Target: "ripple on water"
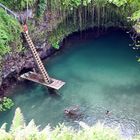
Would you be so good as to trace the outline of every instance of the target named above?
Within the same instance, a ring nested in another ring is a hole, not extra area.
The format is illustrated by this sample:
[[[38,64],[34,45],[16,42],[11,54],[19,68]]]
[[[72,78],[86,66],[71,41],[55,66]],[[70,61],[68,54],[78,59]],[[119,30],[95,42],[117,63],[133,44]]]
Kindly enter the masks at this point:
[[[140,123],[136,120],[132,118],[127,118],[129,117],[122,112],[117,112],[117,114],[115,110],[110,110],[110,113],[108,115],[106,114],[107,108],[97,106],[93,107],[89,107],[89,106],[87,107],[81,107],[81,109],[80,109],[82,113],[83,114],[78,117],[73,117],[65,116],[65,121],[64,123],[69,126],[73,126],[74,128],[79,129],[80,127],[78,122],[82,121],[89,125],[89,126],[93,126],[94,125],[98,122],[100,122],[104,124],[104,125],[109,127],[113,129],[116,128],[114,129],[118,128],[123,136],[127,138],[131,138],[131,137],[139,132]]]
[[[51,76],[62,80],[66,82],[66,84],[59,92],[60,96],[49,95],[45,88],[39,85],[28,82],[18,85],[12,93],[16,93],[12,97],[15,102],[15,106],[11,109],[13,110],[1,114],[0,120],[0,124],[7,122],[10,124],[16,107],[20,107],[24,115],[27,122],[33,118],[38,125],[44,126],[49,123],[53,126],[59,123],[65,122],[68,125],[76,127],[74,128],[79,128],[77,121],[81,121],[85,122],[89,125],[93,125],[99,121],[112,128],[119,127],[120,130],[123,136],[130,137],[135,134],[140,130],[140,101],[139,103],[140,95],[139,93],[140,89],[140,73],[139,75],[140,65],[136,61],[135,55],[137,50],[132,50],[128,45],[130,41],[129,37],[123,32],[114,32],[103,36],[97,39],[89,39],[80,41],[75,39],[74,40],[69,40],[66,44],[66,48],[61,52],[45,63],[48,71]],[[75,105],[79,105],[82,115],[77,118],[70,118],[64,115],[64,109]],[[106,115],[106,110],[110,110],[110,115]],[[68,43],[69,47],[67,48]]]

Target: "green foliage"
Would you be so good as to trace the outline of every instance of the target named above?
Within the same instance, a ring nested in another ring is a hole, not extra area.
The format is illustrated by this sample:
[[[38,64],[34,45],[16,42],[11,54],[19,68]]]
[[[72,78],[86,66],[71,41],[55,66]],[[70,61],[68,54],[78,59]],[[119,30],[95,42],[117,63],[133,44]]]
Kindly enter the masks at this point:
[[[125,5],[127,2],[127,0],[108,0],[109,2],[114,4],[119,7]]]
[[[133,140],[140,140],[140,135],[136,136],[135,136]]]
[[[83,0],[83,5],[86,6],[90,3],[91,3],[91,0]]]
[[[79,28],[72,24],[67,25],[69,24],[66,25],[62,23],[62,24],[59,25],[56,30],[55,30],[49,35],[48,40],[51,45],[52,43],[52,45],[55,49],[59,49],[59,43],[66,37],[73,32],[75,31],[77,31],[75,30]]]
[[[139,19],[140,19],[140,10],[139,10],[135,12],[134,12],[131,17],[131,20],[136,21]]]
[[[14,104],[12,100],[10,98],[4,97],[0,102],[0,111],[5,111],[9,109],[11,109],[11,108]]]
[[[64,7],[66,9],[71,9],[79,7],[81,5],[86,6],[90,3],[91,3],[92,0],[82,0],[84,1],[78,0],[61,0],[62,6],[60,7]]]
[[[12,122],[12,126],[9,132],[6,132],[6,130],[5,123],[0,129],[0,140],[16,140],[14,139],[21,140],[62,140],[103,140],[122,140],[122,139],[117,130],[112,130],[99,123],[93,127],[90,127],[85,124],[86,123],[80,122],[79,121],[80,126],[84,129],[82,129],[77,132],[75,131],[71,128],[67,127],[64,125],[59,125],[55,128],[52,131],[50,127],[51,126],[47,126],[42,130],[38,130],[38,128],[35,124],[33,120],[26,125],[24,121],[23,117],[19,108],[17,108],[15,114],[14,119]]]
[[[131,13],[131,20],[135,21],[139,19],[140,17],[140,9],[139,11],[140,7],[140,1],[138,0],[108,0],[109,2],[114,4],[119,7],[123,6],[126,7],[125,12],[129,13],[130,11]]]
[[[42,17],[46,9],[47,5],[47,0],[39,0],[37,10],[37,17],[40,17],[38,18]]]
[[[59,43],[61,39],[62,38],[59,39],[55,41],[56,40],[52,41],[52,45],[55,49],[59,49]]]
[[[2,3],[11,9],[19,11],[19,10],[23,10],[26,9],[27,5],[27,1],[28,2],[28,6],[31,7],[33,6],[36,1],[37,0],[0,0],[0,3]]]
[[[24,127],[24,121],[23,116],[20,109],[18,108],[17,107],[14,118],[13,119],[11,127],[11,131],[14,132]]]
[[[83,122],[78,122],[81,127],[81,129],[77,131],[69,127],[67,127],[63,124],[60,124],[53,129],[51,129],[49,125],[44,128],[43,130],[39,130],[38,127],[38,125],[37,127],[32,119],[27,125],[26,125],[22,114],[19,108],[17,108],[15,114],[13,122],[12,120],[12,125],[10,131],[7,132],[6,129],[6,124],[3,124],[0,129],[0,140],[126,140],[120,134],[118,129],[117,128],[112,130],[111,128],[107,127],[100,123],[98,123],[94,126],[90,127],[86,124]],[[131,140],[140,140],[140,136],[139,135],[135,137]]]
[[[95,27],[95,26],[99,27],[103,26],[107,28],[112,26],[123,27],[129,27],[135,24],[133,23],[140,18],[140,4],[139,0],[82,0],[84,1],[78,0],[58,0],[58,3],[56,0],[52,0],[50,5],[52,7],[60,12],[63,17],[63,23],[65,24],[57,26],[57,29],[54,29],[52,33],[50,34],[49,41],[52,45],[53,47],[58,49],[59,47],[59,42],[61,42],[68,34],[73,32],[79,30],[79,25],[81,30],[91,27]],[[131,17],[129,18],[134,21],[132,22],[127,22],[127,17]],[[73,24],[69,23],[72,19],[73,20]],[[76,25],[77,27],[73,29],[73,25]],[[69,18],[70,14],[71,16],[70,20]],[[58,7],[56,8],[53,7]]]
[[[21,46],[20,37],[21,28],[19,23],[12,17],[7,14],[6,13],[3,9],[0,8],[0,22],[1,20],[0,25],[0,57],[1,57],[6,54],[11,52],[12,49],[15,50],[14,48],[16,48],[18,50],[17,48]]]

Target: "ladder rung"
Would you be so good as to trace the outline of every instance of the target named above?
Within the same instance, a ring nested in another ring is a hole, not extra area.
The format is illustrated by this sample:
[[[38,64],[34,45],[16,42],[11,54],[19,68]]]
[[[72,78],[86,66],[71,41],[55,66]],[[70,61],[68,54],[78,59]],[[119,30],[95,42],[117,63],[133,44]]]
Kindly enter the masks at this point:
[[[40,58],[38,53],[37,52],[35,47],[31,39],[30,40],[30,36],[26,33],[24,33],[26,40],[27,41],[30,48],[35,59],[37,63],[38,67],[39,68],[44,80],[46,81],[46,79],[49,83],[50,79],[43,64]]]

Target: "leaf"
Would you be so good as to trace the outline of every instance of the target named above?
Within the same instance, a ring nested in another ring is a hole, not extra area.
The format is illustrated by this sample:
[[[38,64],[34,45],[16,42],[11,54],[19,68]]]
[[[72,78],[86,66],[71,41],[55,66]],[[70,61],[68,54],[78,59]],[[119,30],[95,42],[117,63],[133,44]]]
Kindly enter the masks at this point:
[[[0,130],[1,129],[6,131],[6,127],[7,123],[5,123],[1,126]]]
[[[135,21],[139,19],[140,19],[140,10],[139,10],[135,12],[134,12],[131,17],[131,20]]]
[[[22,114],[20,108],[17,108],[15,112],[15,113],[12,123],[10,130],[13,132],[15,132],[21,129],[25,126],[25,122]]]

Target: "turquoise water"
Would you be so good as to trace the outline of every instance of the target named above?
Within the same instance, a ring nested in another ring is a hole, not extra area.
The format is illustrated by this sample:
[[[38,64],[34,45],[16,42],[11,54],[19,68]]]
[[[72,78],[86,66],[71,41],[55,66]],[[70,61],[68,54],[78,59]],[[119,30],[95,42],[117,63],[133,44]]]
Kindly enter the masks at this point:
[[[126,136],[130,136],[136,133],[140,128],[140,76],[139,72],[140,68],[140,64],[136,60],[136,56],[138,52],[134,50],[129,46],[130,38],[123,32],[114,32],[107,34],[95,39],[90,36],[90,39],[82,39],[82,40],[74,38],[69,39],[66,44],[64,49],[50,59],[44,62],[45,65],[50,75],[55,78],[60,79],[66,82],[66,85],[57,93],[60,95],[50,95],[47,90],[43,86],[30,82],[26,82],[18,84],[15,89],[10,92],[13,93],[12,98],[15,102],[15,106],[11,110],[1,114],[0,121],[0,125],[5,122],[11,123],[15,108],[20,107],[25,117],[26,122],[34,118],[36,124],[42,127],[49,123],[51,126],[55,126],[56,124],[64,122],[67,125],[71,125],[77,128],[78,126],[77,121],[83,121],[90,125],[94,124],[98,121],[104,122],[107,126],[114,127],[119,126],[122,134]],[[71,106],[76,106],[74,105],[78,105],[82,114],[82,116],[78,118],[69,118],[64,115],[64,109]],[[104,113],[108,110],[111,112],[109,116]]]

